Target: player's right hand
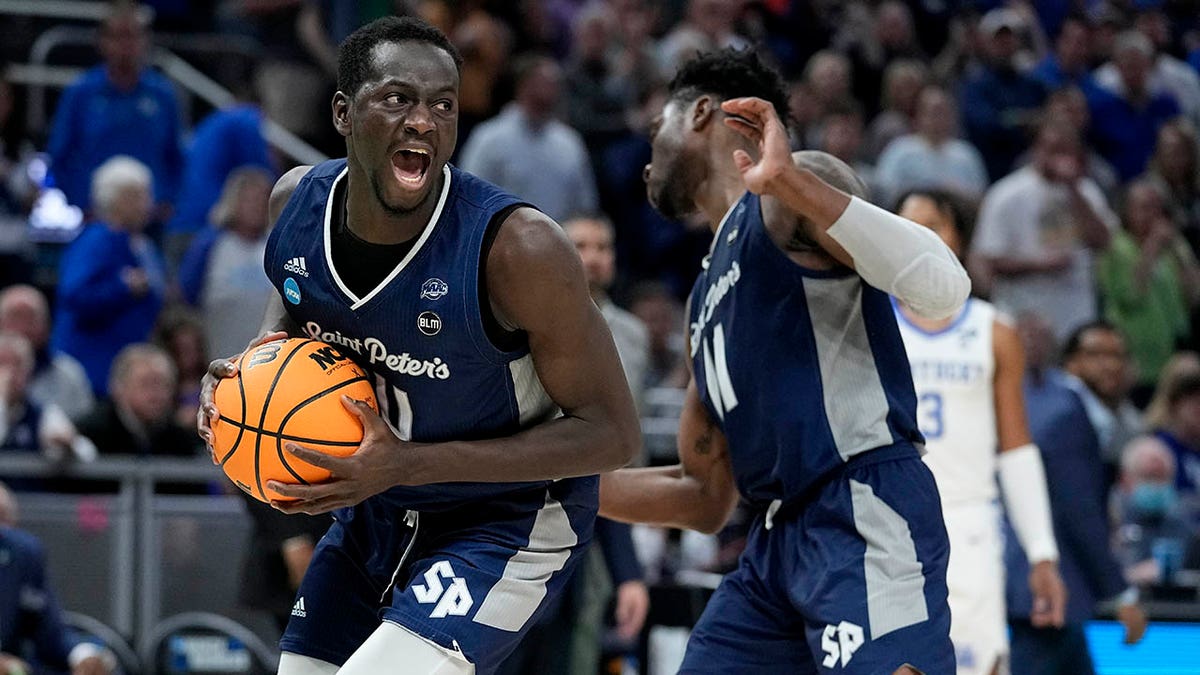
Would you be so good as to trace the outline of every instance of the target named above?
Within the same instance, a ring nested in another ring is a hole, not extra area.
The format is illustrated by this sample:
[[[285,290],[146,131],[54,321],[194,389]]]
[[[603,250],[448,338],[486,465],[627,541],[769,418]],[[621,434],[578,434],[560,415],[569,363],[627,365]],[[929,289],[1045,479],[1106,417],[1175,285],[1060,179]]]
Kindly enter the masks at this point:
[[[1148,621],[1147,617],[1141,606],[1135,602],[1117,605],[1116,616],[1118,620],[1125,628],[1124,644],[1130,645],[1139,643],[1147,629]]]
[[[219,464],[213,445],[212,422],[218,418],[219,414],[214,402],[214,391],[220,379],[232,377],[237,373],[236,363],[241,354],[230,357],[211,361],[202,380],[197,415],[197,432],[205,443],[214,464]],[[281,331],[267,332],[252,340],[242,353],[268,342],[289,338],[288,333]]]

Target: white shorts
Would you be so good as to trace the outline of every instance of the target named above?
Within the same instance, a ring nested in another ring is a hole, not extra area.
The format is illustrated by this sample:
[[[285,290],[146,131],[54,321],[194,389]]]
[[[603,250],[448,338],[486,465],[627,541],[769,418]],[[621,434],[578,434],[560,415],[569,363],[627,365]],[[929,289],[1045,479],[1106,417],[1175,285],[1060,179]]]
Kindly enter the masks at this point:
[[[994,503],[961,503],[944,505],[943,510],[950,546],[947,580],[951,618],[950,636],[955,648],[958,675],[989,675],[997,662],[1002,662],[998,672],[1002,675],[1008,673],[1008,644],[1005,601],[1005,580],[999,506]]]

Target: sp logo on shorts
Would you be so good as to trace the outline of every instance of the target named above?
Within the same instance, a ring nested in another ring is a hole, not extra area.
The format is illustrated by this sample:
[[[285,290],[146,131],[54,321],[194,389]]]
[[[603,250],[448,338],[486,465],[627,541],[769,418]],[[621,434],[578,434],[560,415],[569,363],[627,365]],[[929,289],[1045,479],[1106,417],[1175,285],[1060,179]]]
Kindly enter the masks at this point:
[[[864,635],[862,627],[842,620],[837,626],[827,625],[823,632],[821,646],[826,655],[821,664],[826,668],[832,668],[840,664],[843,668],[848,664],[852,656],[864,644]]]
[[[417,601],[422,604],[436,604],[430,615],[431,618],[443,618],[447,616],[465,616],[474,603],[464,579],[457,577],[448,560],[435,562],[423,576],[425,584],[414,584],[412,590]],[[443,580],[449,581],[448,586]]]

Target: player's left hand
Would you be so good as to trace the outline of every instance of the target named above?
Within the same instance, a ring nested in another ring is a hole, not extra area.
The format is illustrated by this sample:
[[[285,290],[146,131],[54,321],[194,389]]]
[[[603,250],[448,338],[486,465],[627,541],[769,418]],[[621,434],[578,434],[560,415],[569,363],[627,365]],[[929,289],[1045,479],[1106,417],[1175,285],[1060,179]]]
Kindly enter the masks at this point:
[[[1031,608],[1030,621],[1034,627],[1063,627],[1065,620],[1066,590],[1055,562],[1047,560],[1033,565],[1029,578],[1029,585],[1033,599],[1033,607]]]
[[[616,606],[615,610],[616,632],[624,640],[631,641],[637,638],[644,624],[649,608],[649,595],[645,583],[639,580],[630,580],[622,583],[616,588]]]
[[[355,505],[399,483],[394,479],[398,467],[404,467],[404,446],[411,445],[399,439],[381,417],[369,405],[346,396],[341,396],[342,403],[363,425],[364,437],[356,451],[351,455],[339,457],[294,444],[285,444],[284,450],[308,463],[331,472],[331,478],[322,483],[309,485],[294,485],[269,480],[267,486],[289,500],[272,500],[271,506],[285,513],[323,514],[336,509]]]
[[[728,116],[724,119],[724,123],[747,138],[757,146],[758,158],[754,159],[746,151],[739,149],[734,151],[733,158],[740,172],[747,189],[756,194],[766,194],[785,172],[795,169],[787,131],[771,103],[760,98],[749,97],[727,100],[722,103],[721,108]]]

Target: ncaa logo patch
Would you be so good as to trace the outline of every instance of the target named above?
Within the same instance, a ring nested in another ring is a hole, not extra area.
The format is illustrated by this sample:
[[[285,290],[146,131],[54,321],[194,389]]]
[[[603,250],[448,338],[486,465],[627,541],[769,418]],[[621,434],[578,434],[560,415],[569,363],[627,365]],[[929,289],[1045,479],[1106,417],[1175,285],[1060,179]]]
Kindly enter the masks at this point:
[[[301,299],[301,294],[298,284],[293,277],[288,277],[284,283],[284,296],[288,302],[299,305]]]
[[[438,315],[431,311],[424,311],[418,317],[417,325],[419,329],[424,335],[432,337],[439,333],[442,327],[442,321]]]
[[[443,280],[436,278],[431,278],[422,283],[420,299],[437,300],[444,296],[448,293],[448,285]]]

